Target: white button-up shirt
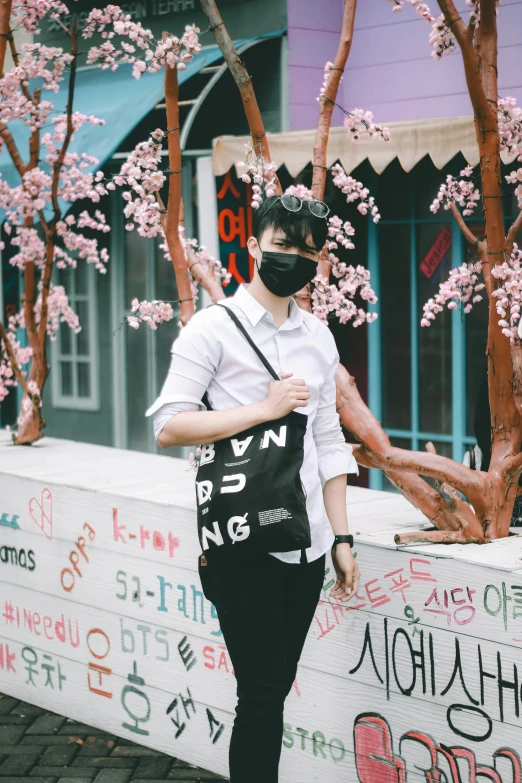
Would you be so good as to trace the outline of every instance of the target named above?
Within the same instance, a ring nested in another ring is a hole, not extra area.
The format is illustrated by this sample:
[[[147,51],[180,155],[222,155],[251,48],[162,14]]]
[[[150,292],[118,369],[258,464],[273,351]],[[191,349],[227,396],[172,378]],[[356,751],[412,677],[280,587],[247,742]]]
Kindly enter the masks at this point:
[[[336,409],[336,391],[334,375],[339,359],[334,339],[329,329],[314,316],[303,310],[292,299],[288,319],[278,328],[269,312],[242,285],[234,296],[223,301],[239,318],[256,344],[277,372],[292,372],[295,379],[303,379],[311,393],[307,406],[296,409],[309,417],[304,442],[304,457],[300,473],[306,496],[306,506],[311,529],[311,545],[306,551],[307,561],[311,562],[321,556],[333,543],[334,535],[325,510],[322,488],[328,480],[338,475],[359,472],[350,445],[345,443]],[[206,409],[201,401],[206,391],[212,409],[219,411],[260,402],[266,398],[272,378],[230,317],[219,307],[210,307],[196,313],[173,344],[171,366],[160,395],[145,415],[155,414],[155,433],[157,438],[168,419],[182,411]],[[300,563],[301,550],[272,554],[284,562]]]

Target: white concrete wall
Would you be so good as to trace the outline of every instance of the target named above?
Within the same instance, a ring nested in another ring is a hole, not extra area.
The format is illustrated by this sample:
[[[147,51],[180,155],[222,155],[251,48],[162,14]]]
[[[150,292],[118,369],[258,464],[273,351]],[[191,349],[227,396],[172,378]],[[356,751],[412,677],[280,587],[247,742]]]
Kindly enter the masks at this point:
[[[194,478],[184,461],[46,438],[31,448],[12,447],[6,434],[0,434],[0,691],[158,749],[225,775],[235,696],[234,676],[214,608],[202,595],[196,569],[198,549],[195,527]],[[349,512],[363,578],[358,598],[347,606],[332,604],[326,598],[332,576],[331,565],[285,716],[281,783],[398,783],[424,781],[520,783],[518,754],[522,755],[521,709],[522,663],[522,542],[518,537],[482,547],[421,547],[396,551],[392,532],[423,522],[402,497],[352,488],[348,494]]]

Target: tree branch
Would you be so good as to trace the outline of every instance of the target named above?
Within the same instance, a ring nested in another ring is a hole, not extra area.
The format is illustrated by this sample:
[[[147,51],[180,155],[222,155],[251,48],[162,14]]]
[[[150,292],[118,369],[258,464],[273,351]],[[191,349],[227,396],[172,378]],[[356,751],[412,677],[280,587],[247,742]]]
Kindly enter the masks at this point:
[[[11,133],[5,125],[0,124],[0,135],[3,139],[16,169],[22,179],[26,169],[26,164],[24,164],[13,137]]]
[[[39,349],[45,357],[45,344],[47,327],[48,313],[48,301],[54,257],[54,244],[52,232],[48,232],[46,239],[46,260],[42,277],[41,300],[40,323],[38,327],[38,335]],[[34,285],[34,263],[33,265],[33,287]],[[33,303],[33,311],[34,309],[34,301]]]
[[[510,227],[507,234],[506,243],[506,254],[508,258],[511,256],[513,250],[513,246],[518,233],[522,228],[522,209],[515,220]]]
[[[271,162],[270,150],[260,110],[257,101],[251,78],[244,64],[237,53],[216,4],[215,0],[201,0],[201,6],[208,19],[220,49],[238,88],[241,96],[252,139],[252,143],[256,156],[262,156],[266,161]],[[282,192],[279,181],[276,176],[276,184],[278,192]]]
[[[469,95],[476,114],[480,115],[484,121],[492,116],[493,112],[487,99],[480,77],[479,60],[472,41],[468,28],[461,18],[453,0],[438,0],[438,4],[447,24],[451,24],[451,29],[461,49]]]
[[[456,531],[439,530],[433,531],[421,531],[395,534],[394,539],[395,543],[399,545],[433,543],[451,544],[458,543],[466,544],[471,543],[476,543],[481,544],[486,542],[484,535],[476,534],[471,534],[463,529]]]
[[[522,472],[522,452],[521,452],[508,460],[507,465],[503,468],[502,472],[502,476],[504,480],[511,484],[519,477]]]
[[[73,34],[71,51],[74,55],[71,67],[67,107],[67,132],[61,149],[57,159],[53,165],[53,176],[51,190],[51,199],[54,209],[54,214],[51,226],[46,232],[46,259],[42,277],[40,323],[37,331],[34,313],[34,308],[36,301],[35,270],[33,262],[28,272],[30,295],[26,301],[25,311],[26,315],[26,326],[30,342],[33,348],[34,362],[41,361],[44,368],[46,364],[45,349],[48,315],[48,302],[54,258],[54,237],[56,229],[56,224],[60,216],[60,211],[58,203],[58,192],[59,178],[62,164],[73,133],[72,116],[73,101],[77,62],[77,36]],[[30,137],[30,159],[26,170],[34,169],[37,165],[40,148],[40,133],[38,128]],[[34,102],[38,105],[42,91],[38,88],[35,92]],[[76,21],[72,25],[76,31]]]
[[[19,63],[20,56],[16,48],[16,45],[13,34],[9,39],[9,45],[12,58],[15,65],[17,66]],[[22,82],[20,86],[23,94],[28,101],[32,102],[33,98],[31,95],[28,85]]]
[[[165,96],[168,133],[167,139],[169,158],[169,189],[167,211],[164,226],[164,233],[174,269],[180,303],[180,319],[183,324],[187,324],[195,311],[192,289],[187,267],[185,255],[180,236],[180,221],[182,208],[181,201],[181,178],[182,160],[180,143],[179,92],[178,73],[176,68],[172,68],[166,63],[165,68]],[[169,34],[163,33],[164,39]]]
[[[30,159],[27,167],[28,171],[37,167],[39,161],[40,149],[40,128],[36,127],[31,133],[29,145]],[[35,106],[39,106],[41,98],[41,89],[36,89],[34,95],[33,101]]]
[[[189,273],[194,279],[209,295],[214,303],[226,297],[222,287],[212,272],[204,263],[197,260],[193,248],[187,244],[185,251],[185,264],[187,272],[187,277]],[[164,205],[159,193],[156,193],[156,198],[163,214],[161,216],[161,224],[165,235],[166,228],[166,216],[164,213]],[[183,202],[181,202],[179,224],[184,223],[183,215]]]
[[[23,375],[20,367],[16,359],[9,337],[5,328],[0,321],[0,340],[3,342],[8,359],[13,371],[25,394],[33,400],[34,395],[28,390],[27,383]]]
[[[335,378],[337,386],[338,409],[343,426],[363,444],[360,448],[363,455],[368,456],[375,467],[388,471],[400,471],[421,474],[452,485],[464,493],[473,504],[480,506],[483,483],[479,474],[448,458],[427,453],[408,451],[391,446],[389,439],[378,422],[362,400],[353,379],[342,365],[338,365]]]
[[[61,212],[58,202],[58,187],[61,168],[65,158],[74,130],[72,119],[75,86],[77,69],[78,44],[77,27],[77,23],[74,19],[72,33],[70,34],[71,40],[71,54],[73,58],[71,64],[66,111],[67,119],[67,128],[65,137],[61,148],[57,158],[53,165],[53,174],[51,190],[51,199],[54,211],[54,215],[52,223],[52,231],[55,231],[55,226],[61,216]]]
[[[210,269],[202,262],[196,259],[193,247],[187,246],[186,252],[187,254],[188,270],[192,276],[210,296],[214,303],[226,297],[225,296],[223,289]]]
[[[416,474],[404,473],[397,471],[383,471],[390,481],[404,496],[416,508],[438,529],[458,530],[460,526],[459,521],[448,508],[448,501],[436,490],[431,487],[423,478]],[[376,468],[369,455],[363,452],[361,445],[353,445],[353,452],[358,464],[368,468]]]
[[[467,241],[474,245],[477,240],[477,238],[473,233],[466,224],[463,217],[458,208],[455,202],[450,202],[450,209],[460,229]]]
[[[319,119],[316,133],[313,157],[313,173],[312,190],[314,197],[320,200],[324,198],[327,171],[326,166],[328,141],[332,115],[342,77],[352,44],[357,0],[344,0],[343,19],[340,39],[337,52],[333,64],[333,68],[328,75],[326,90],[320,101]]]

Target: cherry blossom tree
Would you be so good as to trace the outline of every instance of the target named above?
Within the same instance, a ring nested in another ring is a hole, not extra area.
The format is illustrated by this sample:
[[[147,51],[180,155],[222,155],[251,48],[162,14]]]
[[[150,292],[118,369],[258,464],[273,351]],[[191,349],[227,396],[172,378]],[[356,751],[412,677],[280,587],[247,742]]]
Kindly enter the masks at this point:
[[[135,23],[116,4],[91,11],[82,29],[75,20],[68,28],[63,20],[70,10],[59,0],[3,0],[0,4],[0,154],[9,155],[21,181],[13,187],[0,178],[0,209],[5,211],[4,228],[16,252],[9,261],[24,274],[23,308],[4,325],[0,321],[0,402],[18,383],[23,390],[17,433],[12,436],[15,444],[30,444],[42,437],[43,422],[40,411],[43,390],[50,369],[46,357],[47,340],[55,340],[61,323],[78,332],[82,327],[70,306],[65,289],[52,283],[53,268],[75,268],[79,262],[93,264],[101,274],[105,273],[109,253],[94,239],[85,235],[84,229],[105,233],[110,230],[100,209],[92,209],[108,191],[123,186],[128,230],[136,228],[144,237],[163,236],[165,255],[172,261],[178,282],[182,322],[186,322],[194,310],[195,281],[202,283],[216,300],[224,295],[219,281],[228,274],[195,240],[185,239],[182,228],[181,179],[181,155],[179,141],[178,75],[201,49],[196,26],[187,26],[181,37],[166,33],[158,42],[150,31]],[[156,130],[149,140],[137,146],[116,177],[106,178],[102,171],[85,171],[99,164],[95,156],[69,151],[75,134],[84,124],[103,125],[103,120],[73,110],[79,43],[91,39],[95,33],[101,34],[102,44],[88,48],[86,63],[113,70],[125,63],[131,64],[134,78],[164,69],[167,130]],[[70,51],[37,43],[24,44],[18,52],[13,33],[20,29],[37,36],[42,19],[49,14],[69,37]],[[172,303],[135,303],[131,326],[143,320],[155,329],[158,323],[173,317]],[[27,164],[8,126],[14,121],[21,121],[30,131]],[[57,112],[49,97],[58,92],[67,70],[69,77],[65,112]],[[161,147],[166,139],[170,161],[167,173],[161,170]],[[71,205],[83,200],[91,206],[76,215],[66,213]],[[13,69],[3,74],[7,45],[14,61]],[[165,209],[159,191],[168,178],[168,201]],[[25,330],[29,346],[23,347],[16,337],[20,329]],[[34,80],[42,82],[33,88]]]
[[[502,213],[501,151],[522,162],[522,115],[513,98],[498,97],[497,25],[496,18],[498,0],[466,0],[470,18],[461,18],[452,0],[438,0],[440,15],[434,18],[427,4],[416,0],[388,0],[396,13],[409,4],[432,27],[429,39],[434,60],[460,49],[473,110],[480,158],[480,187],[473,185],[471,168],[465,168],[459,180],[449,177],[434,200],[432,210],[449,209],[479,259],[454,270],[436,295],[426,303],[421,323],[427,328],[443,307],[462,307],[466,313],[486,294],[489,304],[488,345],[488,374],[492,440],[492,455],[489,471],[477,471],[437,454],[430,443],[425,454],[392,447],[387,434],[361,399],[354,380],[341,364],[337,370],[338,408],[343,424],[359,443],[354,449],[360,465],[380,469],[433,524],[436,530],[396,535],[397,544],[417,541],[482,543],[507,535],[522,468],[520,415],[522,411],[522,348],[519,331],[522,284],[522,254],[515,241],[522,224],[522,167],[513,171],[506,180],[515,186],[521,213],[506,231]],[[374,300],[366,270],[340,268],[333,251],[339,243],[350,249],[351,226],[336,216],[330,221],[330,238],[321,255],[315,293],[301,292],[297,301],[324,319],[333,312],[356,325],[370,318],[354,312],[352,295],[356,287],[367,301]],[[255,182],[253,207],[277,190],[277,177],[258,110],[244,91],[252,90],[230,41],[214,0],[201,1],[242,95],[253,139],[245,174]],[[327,174],[327,145],[333,109],[352,41],[357,0],[344,0],[343,24],[335,61],[327,63],[319,100],[319,118],[313,156],[313,181],[309,197],[323,198]],[[331,170],[335,183],[347,196],[348,202],[360,199],[359,210],[378,220],[378,211],[367,190],[336,165]],[[364,133],[387,140],[389,131],[374,124],[371,113],[359,110],[346,113],[345,125],[354,142]],[[482,200],[486,235],[478,241],[464,220]],[[348,306],[337,306],[338,298],[348,293]],[[341,285],[332,284],[332,276],[343,279]],[[434,489],[425,479],[435,479]]]
[[[78,330],[79,325],[63,290],[52,290],[49,271],[53,263],[74,265],[73,249],[103,271],[108,258],[76,230],[85,226],[105,231],[102,213],[62,219],[59,200],[88,198],[96,202],[107,190],[123,186],[127,228],[148,237],[164,236],[164,253],[172,260],[179,293],[182,325],[192,316],[198,284],[216,301],[224,295],[221,284],[228,274],[195,240],[186,239],[183,231],[177,73],[199,49],[197,28],[187,28],[181,40],[165,33],[161,42],[152,41],[152,33],[133,23],[115,6],[92,12],[85,30],[66,30],[71,40],[71,53],[31,46],[18,56],[12,41],[13,18],[27,29],[35,28],[44,12],[59,16],[65,7],[54,0],[15,0],[14,10],[0,13],[0,59],[5,55],[4,39],[9,43],[17,66],[0,84],[6,98],[0,110],[0,135],[22,179],[17,191],[1,182],[0,201],[20,251],[13,261],[25,272],[25,308],[1,332],[0,396],[16,381],[24,386],[21,422],[31,422],[17,442],[29,442],[41,433],[38,409],[48,368],[45,363],[45,335],[51,335],[61,320]],[[444,307],[470,309],[486,295],[489,307],[487,356],[493,457],[488,471],[477,471],[437,454],[431,443],[423,453],[396,448],[362,400],[348,371],[340,365],[337,372],[338,408],[343,425],[359,441],[354,450],[361,465],[380,469],[433,524],[436,530],[395,536],[398,544],[418,541],[483,543],[507,535],[522,468],[521,440],[522,372],[520,317],[522,254],[515,241],[522,224],[522,168],[514,169],[506,181],[514,185],[521,213],[507,230],[502,215],[501,151],[522,161],[522,114],[512,98],[497,95],[497,0],[467,0],[468,18],[460,17],[452,0],[438,0],[439,17],[418,0],[387,0],[398,13],[408,4],[432,27],[429,39],[434,60],[460,49],[473,110],[480,158],[479,172],[464,168],[459,179],[446,178],[434,200],[431,210],[450,209],[467,241],[474,246],[475,260],[454,270],[424,307],[421,323],[426,329]],[[132,61],[135,79],[165,67],[166,129],[155,131],[149,140],[139,144],[114,180],[78,171],[93,161],[66,151],[78,122],[100,122],[72,112],[77,39],[100,31],[106,42],[91,49],[87,60],[106,68]],[[367,270],[339,261],[337,249],[353,250],[353,225],[336,214],[329,219],[328,241],[322,252],[314,285],[297,295],[299,303],[325,321],[333,316],[357,326],[376,318],[355,301],[376,302]],[[327,169],[327,147],[332,115],[352,41],[357,0],[344,0],[343,20],[337,56],[325,66],[324,81],[319,93],[319,118],[314,148],[312,188],[296,185],[289,189],[304,198],[323,198],[328,175],[355,208],[377,222],[380,213],[368,189],[337,165]],[[252,139],[242,170],[242,179],[251,183],[254,209],[267,197],[282,192],[250,78],[233,45],[214,0],[200,1],[241,95]],[[28,78],[43,77],[43,89],[55,89],[66,67],[71,69],[67,113],[52,120],[56,132],[40,137],[40,130],[49,113],[49,102],[41,101],[41,89],[28,93]],[[384,143],[390,138],[387,129],[375,124],[368,110],[345,111],[345,126],[354,143],[364,134]],[[132,302],[131,327],[144,323],[153,328],[173,317],[172,302]],[[6,126],[14,118],[22,119],[31,128],[30,163],[24,165]],[[486,234],[477,240],[464,219],[482,202]],[[31,348],[21,349],[13,329],[25,323]],[[170,169],[160,171],[161,146],[167,140]],[[37,167],[40,145],[46,145],[48,172]],[[165,208],[160,192],[168,174],[168,202]],[[54,216],[47,222],[43,207],[50,202]],[[22,369],[31,355],[31,369],[26,380]],[[137,46],[146,53],[140,61],[134,54]],[[112,43],[115,35],[123,38],[119,49]]]

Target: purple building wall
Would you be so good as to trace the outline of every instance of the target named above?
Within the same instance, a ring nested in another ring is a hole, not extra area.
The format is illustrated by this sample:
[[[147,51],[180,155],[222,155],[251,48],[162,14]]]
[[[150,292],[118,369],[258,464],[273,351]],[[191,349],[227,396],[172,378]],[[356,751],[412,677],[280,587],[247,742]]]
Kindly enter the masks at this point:
[[[471,107],[467,93],[460,50],[436,63],[430,55],[431,48],[428,42],[430,26],[409,7],[394,15],[391,5],[383,0],[359,0],[353,45],[339,95],[339,102],[345,109],[362,108],[372,110],[377,122],[383,123],[403,120],[470,115]],[[314,128],[317,121],[318,108],[316,100],[323,80],[324,63],[334,58],[338,43],[343,0],[288,0],[290,126],[292,130]],[[522,105],[522,0],[504,0],[499,8],[499,95],[513,95]],[[342,125],[342,113],[336,108],[334,115],[334,125]],[[457,0],[458,11],[466,12],[465,0]],[[436,0],[431,1],[432,12],[437,6]]]

